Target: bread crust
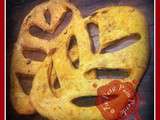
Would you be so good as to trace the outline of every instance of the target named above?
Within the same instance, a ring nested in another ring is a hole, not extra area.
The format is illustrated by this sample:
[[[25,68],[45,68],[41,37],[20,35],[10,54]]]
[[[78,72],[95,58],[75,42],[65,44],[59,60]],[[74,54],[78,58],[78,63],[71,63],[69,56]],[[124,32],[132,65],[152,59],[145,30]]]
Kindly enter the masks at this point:
[[[14,108],[20,114],[32,114],[36,111],[49,119],[66,120],[105,120],[96,106],[90,107],[79,107],[71,103],[72,99],[82,96],[96,96],[99,87],[107,84],[116,79],[111,79],[101,80],[97,79],[95,70],[92,71],[89,78],[84,75],[90,70],[95,68],[99,69],[105,68],[110,69],[124,69],[128,71],[130,75],[126,78],[116,80],[123,82],[130,82],[134,87],[136,89],[146,69],[148,61],[148,54],[149,50],[148,45],[148,33],[144,16],[135,8],[127,6],[116,6],[99,9],[89,16],[84,18],[81,15],[78,9],[70,3],[65,1],[60,1],[52,0],[36,6],[25,18],[22,24],[17,41],[14,46],[11,69],[11,78],[12,84],[11,91],[11,97]],[[54,33],[59,26],[59,22],[64,13],[69,11],[72,13],[71,19],[67,26],[59,33],[53,36],[48,36],[45,38],[40,38],[31,34],[30,29],[32,26],[36,26],[49,33]],[[133,44],[117,51],[109,51],[102,54],[102,50],[114,43],[129,36],[135,36],[138,35],[137,41]],[[91,39],[87,30],[87,24],[92,23],[97,25],[99,30],[99,42],[100,46],[95,54],[92,52],[90,39]],[[25,93],[15,73],[20,73],[30,75],[34,75],[31,91],[28,95]],[[36,49],[44,51],[46,54],[44,60],[40,61],[31,60],[29,64],[30,58],[26,58],[22,51],[27,48],[32,51]],[[68,50],[70,42],[72,36],[76,36],[77,44],[72,47],[71,50]],[[50,84],[55,82],[56,78],[58,78],[60,83],[60,89],[51,88]],[[50,23],[47,23],[44,15],[46,10],[50,10]],[[79,60],[79,64],[78,68],[75,68],[72,63]],[[93,85],[96,84],[96,87]]]

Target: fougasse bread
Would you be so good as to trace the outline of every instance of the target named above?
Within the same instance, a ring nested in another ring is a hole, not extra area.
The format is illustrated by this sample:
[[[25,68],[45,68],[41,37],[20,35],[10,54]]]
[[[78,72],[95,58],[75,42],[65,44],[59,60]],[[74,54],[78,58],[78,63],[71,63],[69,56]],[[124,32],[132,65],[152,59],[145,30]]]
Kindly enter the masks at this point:
[[[25,18],[21,26],[17,42],[15,43],[12,57],[11,74],[11,100],[16,111],[20,114],[28,115],[37,112],[50,120],[107,120],[118,119],[114,115],[118,117],[118,113],[124,105],[123,99],[116,99],[116,103],[119,103],[121,107],[118,107],[116,113],[111,116],[107,113],[105,116],[96,103],[99,88],[105,86],[109,86],[107,89],[115,85],[115,86],[123,84],[125,89],[134,93],[146,69],[148,61],[148,53],[149,49],[148,42],[148,34],[146,22],[144,15],[135,8],[128,6],[114,6],[102,8],[97,10],[87,17],[83,17],[78,9],[70,2],[63,0],[51,0],[38,5],[32,9],[28,15]],[[118,98],[123,91],[118,92],[114,92]],[[129,98],[125,98],[126,102]]]

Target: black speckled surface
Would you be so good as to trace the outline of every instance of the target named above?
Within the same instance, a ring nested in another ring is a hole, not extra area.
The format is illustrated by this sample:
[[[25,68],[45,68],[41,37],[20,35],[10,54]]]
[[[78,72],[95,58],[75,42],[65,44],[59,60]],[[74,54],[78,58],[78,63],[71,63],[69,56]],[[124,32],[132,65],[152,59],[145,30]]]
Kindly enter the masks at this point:
[[[150,60],[148,66],[148,68],[141,82],[139,87],[140,103],[140,110],[141,120],[154,120],[154,68],[154,13],[153,15],[154,9],[154,1],[152,0],[69,0],[73,3],[80,9],[83,16],[87,16],[88,15],[93,11],[94,11],[99,8],[107,6],[116,5],[127,5],[134,6],[141,10],[145,15],[148,23],[149,32],[150,52]],[[15,0],[7,0],[7,29],[7,43],[6,41],[7,47],[7,120],[13,120],[11,119],[18,120],[42,120],[44,119],[37,116],[39,115],[23,116],[17,115],[15,111],[13,109],[10,103],[9,96],[9,86],[10,88],[9,79],[9,74],[10,62],[12,51],[14,41],[15,43],[20,26],[21,23],[26,14],[36,5],[46,0],[19,0],[21,1]],[[132,117],[131,120],[133,120]]]

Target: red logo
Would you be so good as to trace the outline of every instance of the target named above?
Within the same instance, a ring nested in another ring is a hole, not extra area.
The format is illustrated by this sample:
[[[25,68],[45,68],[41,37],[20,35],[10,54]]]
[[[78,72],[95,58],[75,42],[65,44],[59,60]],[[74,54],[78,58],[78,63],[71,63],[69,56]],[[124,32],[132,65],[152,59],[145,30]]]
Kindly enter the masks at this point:
[[[129,114],[133,111],[134,111],[133,109],[135,108],[136,102],[135,92],[132,84],[128,82],[113,81],[108,84],[97,89],[98,96],[96,102],[98,108],[102,114],[105,119],[108,120],[121,120],[123,119]]]

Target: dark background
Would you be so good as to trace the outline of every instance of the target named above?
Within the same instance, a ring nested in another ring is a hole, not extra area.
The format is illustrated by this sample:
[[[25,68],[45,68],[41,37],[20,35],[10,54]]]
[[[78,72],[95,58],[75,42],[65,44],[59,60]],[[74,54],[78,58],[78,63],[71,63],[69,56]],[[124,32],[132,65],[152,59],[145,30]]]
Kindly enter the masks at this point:
[[[84,17],[88,15],[95,10],[106,6],[121,5],[126,5],[133,6],[137,8],[142,11],[145,15],[148,23],[150,43],[150,59],[149,63],[148,68],[143,78],[139,87],[140,103],[140,113],[142,120],[154,120],[154,0],[69,0],[78,7]],[[48,0],[7,0],[6,3],[7,9],[6,14],[7,12],[6,20],[6,24],[7,32],[6,40],[7,65],[7,77],[6,75],[7,84],[6,89],[7,97],[6,108],[7,106],[6,113],[7,120],[12,120],[10,119],[19,120],[44,120],[46,119],[41,117],[37,114],[26,116],[18,115],[14,110],[12,106],[9,98],[10,88],[10,80],[9,75],[11,58],[13,46],[13,43],[16,41],[19,29],[22,22],[24,18],[31,9],[38,4]],[[133,118],[130,119],[133,120]]]

